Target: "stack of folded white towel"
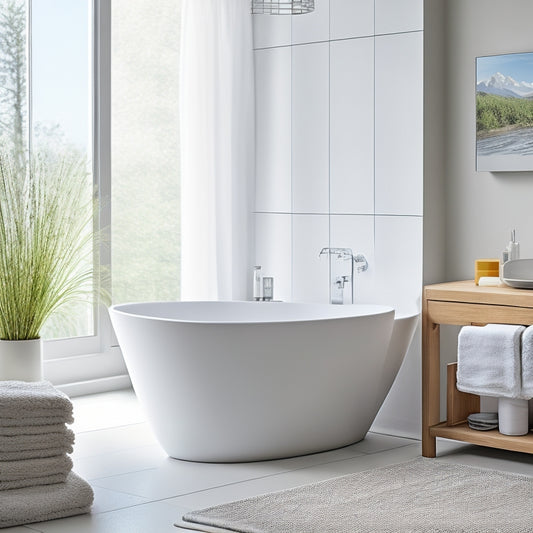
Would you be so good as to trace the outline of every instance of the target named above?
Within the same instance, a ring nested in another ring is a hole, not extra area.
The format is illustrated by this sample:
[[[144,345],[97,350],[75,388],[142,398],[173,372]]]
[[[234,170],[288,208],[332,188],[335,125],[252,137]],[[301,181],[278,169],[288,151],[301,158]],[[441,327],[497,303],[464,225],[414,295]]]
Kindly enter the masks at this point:
[[[72,472],[72,461],[68,454],[73,452],[74,434],[66,425],[73,422],[72,404],[67,396],[47,382],[0,381],[0,528],[53,519],[88,512],[93,502],[93,492],[88,483]]]
[[[520,325],[488,324],[482,327],[474,326],[463,326],[459,335],[458,346],[457,388],[461,391],[486,396],[499,397],[500,431],[502,432],[502,409],[507,419],[509,413],[518,415],[524,422],[523,431],[510,429],[508,434],[520,434],[527,433],[527,400],[533,397],[533,326],[526,327]],[[514,402],[506,402],[511,398]]]

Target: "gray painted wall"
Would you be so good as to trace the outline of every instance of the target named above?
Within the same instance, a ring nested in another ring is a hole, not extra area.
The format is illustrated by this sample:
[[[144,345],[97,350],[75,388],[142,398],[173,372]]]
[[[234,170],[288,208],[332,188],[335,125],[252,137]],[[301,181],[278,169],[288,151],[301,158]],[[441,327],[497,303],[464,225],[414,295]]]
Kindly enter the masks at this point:
[[[425,283],[473,278],[475,258],[499,256],[509,240],[511,229],[516,228],[521,247],[522,257],[533,257],[533,172],[475,172],[475,58],[479,56],[518,52],[533,52],[533,34],[530,29],[533,16],[533,3],[529,0],[425,0],[425,113],[424,158],[424,279]],[[445,406],[444,393],[445,363],[456,360],[457,333],[459,328],[448,326],[441,329],[441,406]]]
[[[446,259],[446,276],[448,280],[474,278],[474,259],[482,257],[498,257],[509,240],[510,230],[516,228],[521,247],[522,257],[533,257],[533,172],[497,173],[475,172],[475,56],[533,51],[533,34],[531,28],[533,17],[533,3],[529,0],[468,0],[446,0],[446,17],[445,108],[445,149]]]

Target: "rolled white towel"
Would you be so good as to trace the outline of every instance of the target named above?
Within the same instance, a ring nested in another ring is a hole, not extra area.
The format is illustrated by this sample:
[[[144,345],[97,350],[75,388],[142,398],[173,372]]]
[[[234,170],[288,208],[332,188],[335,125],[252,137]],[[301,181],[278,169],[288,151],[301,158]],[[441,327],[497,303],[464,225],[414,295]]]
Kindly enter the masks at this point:
[[[529,326],[525,330],[522,336],[522,397],[525,399],[533,398],[533,326]]]
[[[31,487],[4,491],[0,491],[0,528],[4,528],[19,525],[61,518],[89,512],[94,498],[93,492],[89,484],[75,473],[71,471],[64,482],[48,485],[44,487]]]
[[[71,458],[65,454],[53,457],[0,462],[0,489],[5,489],[31,486],[35,480],[39,480],[39,484],[43,484],[44,479],[49,478],[57,479],[57,476],[61,476],[58,481],[51,481],[52,483],[64,481],[71,470],[73,465]]]
[[[33,382],[13,381],[0,381],[0,423],[5,426],[22,425],[28,420],[32,420],[31,425],[38,425],[33,421],[41,419],[40,425],[55,423],[73,423],[73,408],[70,399],[62,392],[57,389],[48,381]]]
[[[488,324],[484,327],[470,326],[463,327],[459,335],[458,347],[457,389],[463,392],[496,397],[521,398],[521,336],[526,327],[518,325]]]

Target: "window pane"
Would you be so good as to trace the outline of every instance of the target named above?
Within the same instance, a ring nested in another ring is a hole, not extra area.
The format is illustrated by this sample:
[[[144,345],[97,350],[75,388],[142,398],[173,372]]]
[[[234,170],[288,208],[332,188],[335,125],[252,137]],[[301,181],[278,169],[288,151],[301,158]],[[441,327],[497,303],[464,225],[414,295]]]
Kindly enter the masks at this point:
[[[180,243],[178,98],[180,23],[181,2],[177,0],[158,0],[156,9],[152,0],[114,0],[112,4],[112,287],[114,302],[179,299]]]
[[[66,155],[75,155],[88,165],[86,195],[89,205],[93,192],[93,187],[89,161],[92,143],[91,122],[91,31],[91,0],[0,0],[0,143],[3,150],[19,153],[23,163],[27,153],[45,152],[56,161]],[[45,339],[93,335],[94,329],[93,311],[91,301],[62,306],[48,321],[40,333]],[[31,41],[31,51],[27,50]]]
[[[46,152],[56,158],[61,158],[67,155],[75,155],[90,164],[92,149],[92,113],[91,38],[92,2],[88,0],[34,0],[31,4],[32,53],[31,58],[32,152]],[[43,337],[49,339],[92,335],[94,331],[93,309],[91,301],[68,304],[60,308],[49,319],[42,332]],[[88,172],[86,195],[88,200],[93,193],[92,172]]]
[[[27,11],[25,0],[0,0],[0,144],[3,150],[22,152],[27,148],[27,119],[28,115],[27,94]]]

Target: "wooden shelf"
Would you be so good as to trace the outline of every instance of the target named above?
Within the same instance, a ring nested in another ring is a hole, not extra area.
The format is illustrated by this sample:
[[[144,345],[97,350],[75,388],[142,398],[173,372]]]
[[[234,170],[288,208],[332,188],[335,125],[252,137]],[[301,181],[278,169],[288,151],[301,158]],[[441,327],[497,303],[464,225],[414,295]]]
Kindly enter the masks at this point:
[[[495,448],[528,453],[532,453],[533,447],[533,432],[523,436],[510,436],[501,434],[498,430],[481,431],[470,429],[466,423],[455,426],[448,426],[446,422],[430,427],[430,432],[433,437],[440,437],[467,442],[478,445]]]
[[[447,407],[447,421],[440,423],[440,328],[441,324],[454,325],[481,325],[493,323],[533,325],[533,291],[502,286],[496,287],[477,287],[473,280],[427,285],[424,289],[422,325],[422,454],[426,457],[436,457],[435,437],[440,437],[457,440],[479,445],[533,454],[533,433],[523,436],[506,436],[495,430],[484,432],[470,429],[465,421],[467,414],[479,411],[479,397],[458,392],[455,385],[455,368],[448,368]]]

